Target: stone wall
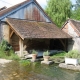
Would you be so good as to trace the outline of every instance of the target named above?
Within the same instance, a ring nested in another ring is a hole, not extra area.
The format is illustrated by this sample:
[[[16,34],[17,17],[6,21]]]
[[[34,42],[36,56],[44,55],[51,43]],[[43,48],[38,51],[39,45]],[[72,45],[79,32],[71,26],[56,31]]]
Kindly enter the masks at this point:
[[[68,51],[71,50],[76,49],[80,51],[80,39],[77,32],[76,33],[76,29],[74,25],[70,22],[68,22],[62,30],[67,33],[74,38],[68,40]]]

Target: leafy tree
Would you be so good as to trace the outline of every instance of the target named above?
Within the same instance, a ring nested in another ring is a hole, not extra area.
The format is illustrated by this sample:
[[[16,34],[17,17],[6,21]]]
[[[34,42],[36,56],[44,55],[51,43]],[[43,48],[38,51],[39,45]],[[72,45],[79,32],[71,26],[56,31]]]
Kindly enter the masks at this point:
[[[73,9],[72,14],[71,18],[78,20],[80,20],[80,0],[76,0],[76,4],[74,6],[74,11]]]
[[[70,18],[71,14],[71,11],[72,5],[70,1],[71,0],[47,0],[47,5],[45,9],[45,10],[47,13],[51,18],[55,24],[59,27],[61,27],[63,25],[67,18]]]
[[[76,0],[75,10],[76,8],[77,10],[80,6],[80,0]]]
[[[72,15],[71,18],[73,19],[80,20],[80,8],[79,8],[76,10],[72,11]]]

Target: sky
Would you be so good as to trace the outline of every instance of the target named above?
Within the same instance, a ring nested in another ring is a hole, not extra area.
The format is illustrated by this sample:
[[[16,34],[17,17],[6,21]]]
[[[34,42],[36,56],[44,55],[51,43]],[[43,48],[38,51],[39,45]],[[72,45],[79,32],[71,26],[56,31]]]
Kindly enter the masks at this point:
[[[6,6],[9,7],[19,3],[24,1],[26,0],[0,0],[0,7]],[[46,0],[35,0],[44,8],[46,5]]]
[[[19,3],[24,1],[26,0],[0,0],[0,8],[4,6],[5,6],[9,7]],[[46,5],[47,4],[46,1],[47,0],[36,0],[44,9]],[[73,4],[75,4],[75,0],[71,0]]]

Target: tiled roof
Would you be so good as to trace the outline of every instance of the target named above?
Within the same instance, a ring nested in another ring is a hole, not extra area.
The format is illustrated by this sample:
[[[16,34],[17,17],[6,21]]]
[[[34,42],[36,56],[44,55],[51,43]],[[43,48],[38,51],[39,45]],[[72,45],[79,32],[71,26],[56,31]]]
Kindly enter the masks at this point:
[[[30,1],[31,0],[27,0],[23,2],[18,4],[6,9],[1,11],[0,13],[0,17],[10,12],[18,7],[19,7]]]
[[[70,20],[72,23],[80,33],[80,21],[70,19],[72,20]]]
[[[55,24],[43,22],[39,22],[33,21],[23,20],[17,19],[7,18],[7,22],[11,27],[21,38],[25,39],[26,38],[30,38],[28,39],[33,38],[72,38],[70,36],[61,30],[57,27],[56,26]]]

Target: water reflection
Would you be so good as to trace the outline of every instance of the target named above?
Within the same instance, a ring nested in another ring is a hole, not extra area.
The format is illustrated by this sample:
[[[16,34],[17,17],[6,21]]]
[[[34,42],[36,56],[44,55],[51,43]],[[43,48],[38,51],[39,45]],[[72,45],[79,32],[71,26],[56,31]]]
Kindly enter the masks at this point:
[[[49,65],[50,66],[45,65],[41,65],[40,62],[32,63],[31,64],[26,66],[22,66],[19,62],[12,62],[8,64],[6,64],[6,67],[1,67],[0,65],[0,70],[1,68],[0,73],[0,80],[80,80],[80,72],[67,70],[59,68],[57,64]]]

